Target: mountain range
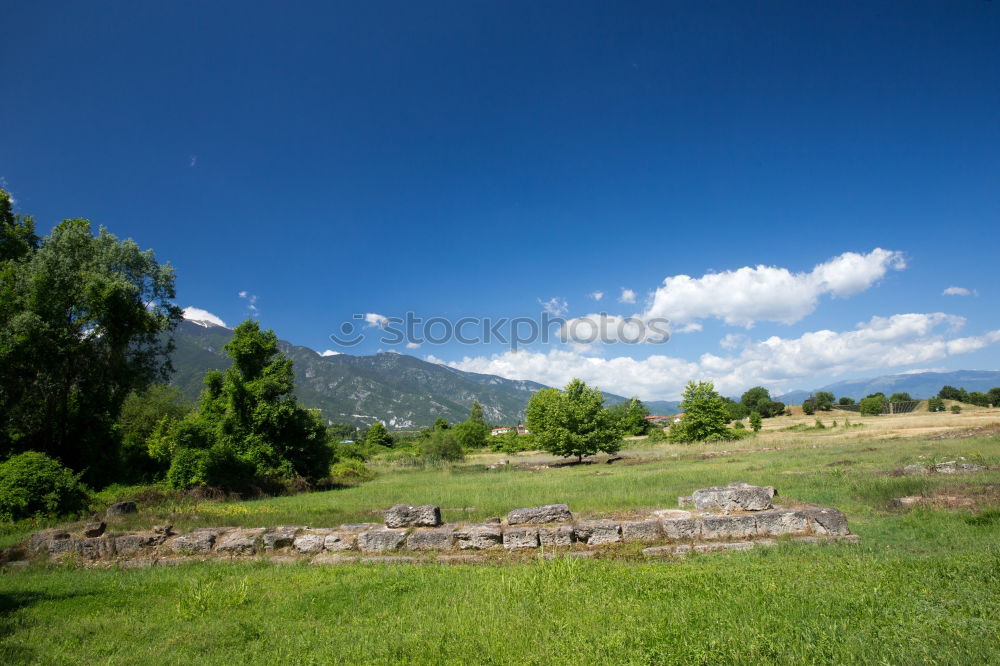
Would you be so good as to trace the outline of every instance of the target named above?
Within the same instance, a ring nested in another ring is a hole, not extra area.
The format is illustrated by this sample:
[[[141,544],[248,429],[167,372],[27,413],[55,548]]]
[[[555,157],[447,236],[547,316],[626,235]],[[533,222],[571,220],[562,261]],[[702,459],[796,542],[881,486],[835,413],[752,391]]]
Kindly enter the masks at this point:
[[[540,383],[462,371],[407,355],[392,352],[363,356],[344,354],[324,356],[309,348],[279,340],[280,350],[293,360],[297,396],[304,407],[319,409],[328,422],[368,425],[380,420],[390,428],[407,429],[430,426],[439,416],[453,422],[464,421],[474,400],[481,402],[487,422],[498,424],[523,423],[527,402],[534,392],[548,387]],[[209,322],[183,320],[174,332],[175,350],[171,358],[175,371],[172,381],[188,398],[195,399],[202,391],[204,374],[211,369],[226,369],[231,364],[223,349],[232,336],[232,330]],[[678,402],[654,401],[645,403],[653,414],[672,414],[677,412]],[[605,403],[609,405],[625,401],[626,397],[605,393]]]
[[[1000,371],[964,370],[947,372],[925,372],[889,375],[872,378],[848,380],[834,383],[811,391],[793,391],[776,398],[788,405],[800,404],[816,391],[827,391],[833,393],[837,398],[845,396],[859,400],[873,393],[882,392],[887,396],[899,392],[907,392],[915,399],[924,399],[935,396],[944,385],[964,388],[970,392],[977,391],[985,392],[992,388],[1000,386]]]

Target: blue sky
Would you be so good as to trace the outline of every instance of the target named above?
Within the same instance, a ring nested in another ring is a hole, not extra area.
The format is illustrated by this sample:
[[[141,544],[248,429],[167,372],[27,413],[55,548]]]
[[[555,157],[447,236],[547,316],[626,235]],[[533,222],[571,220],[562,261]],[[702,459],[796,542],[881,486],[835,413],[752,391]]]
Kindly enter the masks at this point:
[[[231,326],[250,314],[295,344],[356,354],[391,349],[473,370],[560,384],[577,375],[612,392],[674,398],[689,378],[711,378],[729,394],[759,382],[777,391],[818,386],[834,379],[920,369],[1000,369],[1000,328],[995,283],[1000,197],[1000,3],[960,2],[464,3],[56,3],[3,2],[0,174],[21,212],[33,214],[44,231],[63,218],[81,216],[137,241],[177,267],[178,304],[208,310]],[[338,347],[327,337],[357,313],[393,317],[539,317],[544,301],[572,318],[598,313],[675,321],[666,344],[527,344],[516,354],[501,344],[385,345],[375,325],[357,347]],[[633,290],[635,303],[620,302],[623,289]]]

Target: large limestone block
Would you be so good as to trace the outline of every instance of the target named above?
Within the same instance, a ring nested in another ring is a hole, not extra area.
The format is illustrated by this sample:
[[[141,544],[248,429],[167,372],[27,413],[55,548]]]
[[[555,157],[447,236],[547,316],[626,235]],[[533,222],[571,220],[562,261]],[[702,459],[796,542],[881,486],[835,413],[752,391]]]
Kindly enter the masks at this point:
[[[114,538],[101,536],[101,537],[84,538],[77,541],[77,547],[76,551],[83,557],[89,559],[109,558],[115,556],[115,542]]]
[[[117,517],[130,514],[134,514],[138,511],[136,503],[131,501],[124,501],[114,503],[107,509],[105,514],[107,518]]]
[[[600,545],[621,542],[621,528],[619,524],[609,520],[586,520],[579,523],[574,530],[578,541],[581,541],[589,545]]]
[[[32,534],[28,541],[28,551],[32,554],[44,551],[49,551],[49,545],[52,540],[67,540],[71,538],[69,533],[60,528],[50,528]]]
[[[401,547],[407,536],[407,531],[403,529],[380,528],[376,528],[362,532],[358,534],[357,541],[359,549],[365,552],[381,552],[389,550],[393,550]]]
[[[833,535],[837,536],[849,534],[849,529],[846,517],[841,511],[833,508],[813,508],[801,510],[801,512],[809,522],[810,529],[817,534],[826,535]]]
[[[757,528],[757,534],[761,536],[779,536],[785,534],[805,534],[809,529],[809,522],[805,514],[799,511],[776,509],[778,510],[763,511],[754,514]]]
[[[508,525],[529,524],[540,524],[556,522],[568,522],[572,521],[572,515],[567,504],[552,504],[548,505],[526,508],[516,509],[510,512],[507,517]]]
[[[711,510],[734,511],[759,511],[773,508],[772,499],[777,493],[772,486],[754,486],[742,483],[731,483],[725,487],[713,487],[696,490],[692,496],[696,509],[704,511]]]
[[[454,530],[448,526],[447,528],[427,529],[419,529],[415,530],[408,536],[406,545],[409,550],[447,550],[452,548],[454,544]]]
[[[753,515],[722,515],[720,516],[706,516],[701,522],[702,539],[709,540],[746,539],[756,536],[756,522]]]
[[[153,548],[163,543],[167,537],[161,534],[133,534],[117,537],[115,540],[115,550],[117,555],[122,556],[132,555],[142,550],[149,548]]]
[[[204,552],[212,550],[217,538],[226,530],[211,528],[200,528],[188,533],[174,538],[170,543],[170,548],[176,552]]]
[[[254,553],[257,549],[258,541],[265,531],[265,528],[253,528],[251,529],[240,529],[234,530],[223,535],[219,538],[215,548],[216,552],[224,552],[233,554],[246,553]]]
[[[574,534],[574,527],[565,525],[554,527],[542,527],[538,528],[539,542],[541,546],[559,547],[572,545],[575,539]]]
[[[343,531],[334,531],[324,537],[323,548],[328,551],[342,551],[353,550],[357,548],[357,534],[353,532]]]
[[[660,541],[663,537],[660,521],[656,520],[644,520],[642,521],[629,521],[621,523],[621,532],[622,540],[628,542],[638,541],[649,542]]]
[[[539,545],[539,533],[537,528],[528,528],[514,527],[503,530],[503,545],[506,550],[515,550],[527,548],[537,548]]]
[[[263,546],[266,551],[272,551],[278,549],[292,546],[298,530],[305,529],[303,526],[289,526],[280,526],[269,529],[262,537]]]
[[[484,525],[472,525],[455,531],[454,535],[460,549],[464,550],[469,549],[482,550],[502,547],[503,539],[503,534],[499,525],[493,524],[486,524]]]
[[[428,505],[414,506],[402,504],[396,504],[385,513],[384,518],[385,525],[390,528],[419,527],[435,527],[442,524],[440,508],[434,505]]]
[[[295,550],[302,553],[317,553],[323,550],[325,545],[325,540],[332,530],[324,529],[308,529],[303,531],[294,538],[292,546]]]
[[[690,541],[699,539],[701,536],[701,525],[699,521],[693,518],[666,518],[661,521],[661,528],[664,536],[670,541]]]

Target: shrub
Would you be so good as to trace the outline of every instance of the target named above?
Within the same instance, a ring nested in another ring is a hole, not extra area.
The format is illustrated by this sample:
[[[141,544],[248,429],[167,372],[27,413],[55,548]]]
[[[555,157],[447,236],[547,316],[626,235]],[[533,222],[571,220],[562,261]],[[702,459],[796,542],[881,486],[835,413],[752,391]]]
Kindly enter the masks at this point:
[[[346,484],[358,483],[372,479],[374,474],[361,460],[353,459],[348,459],[336,463],[330,467],[330,478],[335,483]]]
[[[952,405],[950,409],[953,414],[957,414],[961,413],[962,409],[960,405],[956,404]]]
[[[928,411],[933,412],[943,412],[945,409],[944,401],[940,398],[935,397],[928,400]]]
[[[650,431],[648,438],[648,442],[664,442],[669,440],[669,437],[664,429],[658,426],[654,426]]]
[[[864,415],[881,415],[885,407],[885,396],[877,395],[860,400],[860,413]]]
[[[752,430],[756,433],[760,431],[762,426],[762,419],[761,415],[757,412],[753,412],[749,418],[749,423]]]
[[[79,483],[79,477],[56,460],[42,453],[30,451],[12,457],[0,465],[0,520],[13,521],[40,515],[61,515],[74,513],[82,510],[87,499],[87,490]]]
[[[815,402],[811,397],[802,403],[802,410],[805,415],[813,415],[816,410]]]
[[[432,431],[431,435],[420,443],[420,455],[428,462],[457,461],[464,459],[464,452],[461,445],[451,431],[442,429]]]

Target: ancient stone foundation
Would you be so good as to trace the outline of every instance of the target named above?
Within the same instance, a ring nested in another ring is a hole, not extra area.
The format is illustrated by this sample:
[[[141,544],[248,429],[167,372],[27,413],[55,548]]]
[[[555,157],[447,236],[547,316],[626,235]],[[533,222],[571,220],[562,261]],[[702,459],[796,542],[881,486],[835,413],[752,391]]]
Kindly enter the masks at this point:
[[[645,556],[656,557],[720,550],[743,550],[776,544],[778,538],[814,543],[857,542],[842,511],[817,506],[773,507],[774,488],[735,483],[728,486],[701,489],[680,501],[695,505],[691,510],[663,509],[632,515],[625,519],[599,518],[576,519],[565,503],[512,510],[503,521],[497,517],[480,524],[443,524],[438,506],[397,505],[384,512],[384,523],[345,524],[335,527],[282,526],[266,528],[209,527],[178,534],[165,524],[143,533],[107,534],[105,523],[89,523],[78,535],[57,528],[35,533],[26,544],[30,555],[58,559],[70,557],[85,562],[117,562],[122,566],[150,566],[154,564],[173,564],[193,559],[263,555],[281,562],[308,560],[318,564],[379,561],[396,562],[421,561],[459,562],[488,561],[539,550],[547,555],[557,550],[573,556],[588,557],[617,544],[642,543]]]

